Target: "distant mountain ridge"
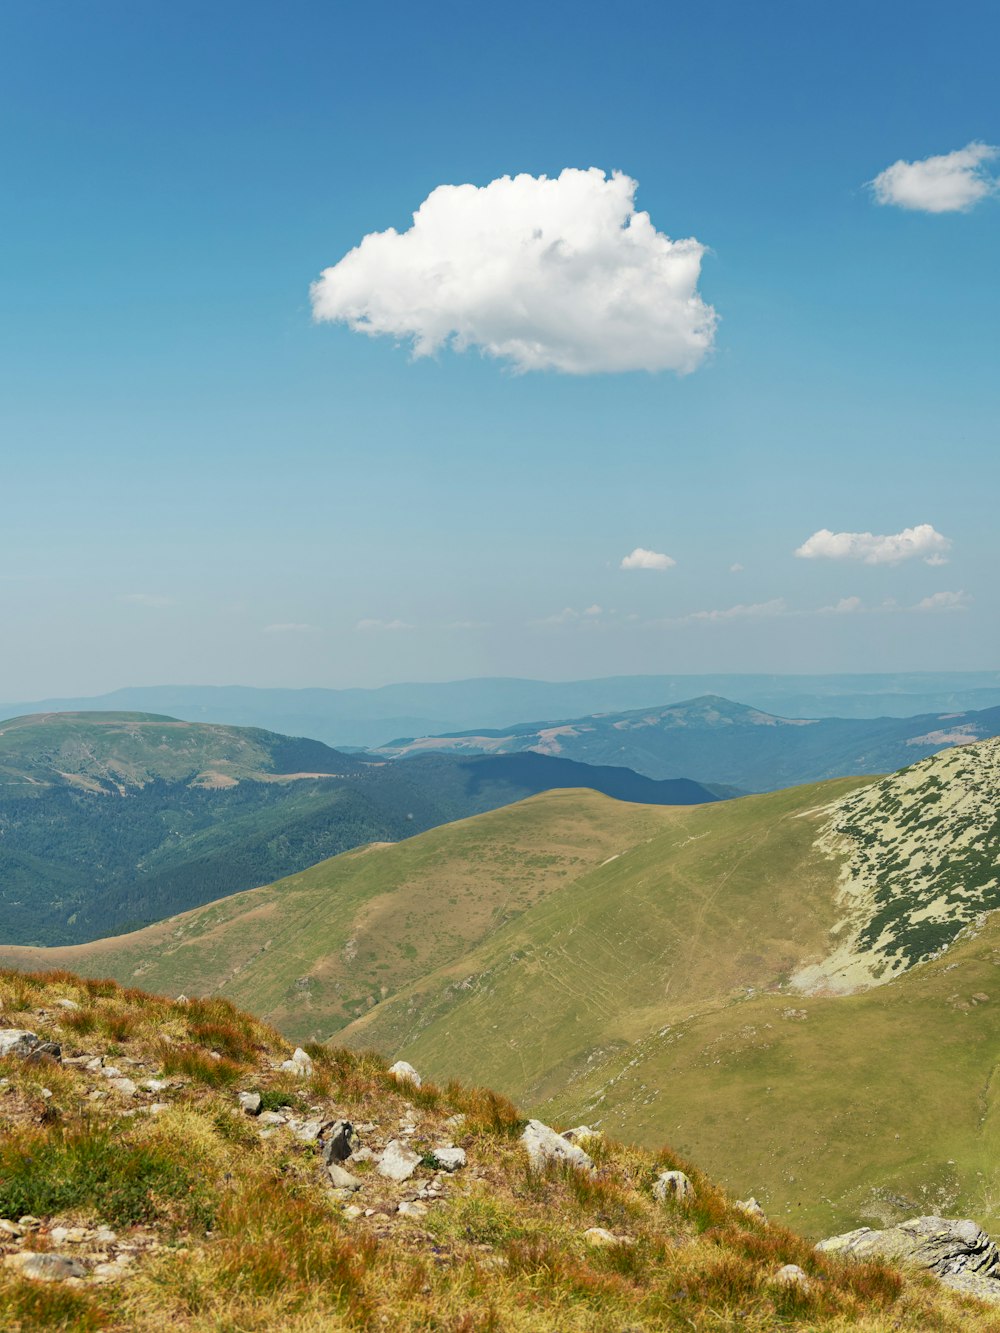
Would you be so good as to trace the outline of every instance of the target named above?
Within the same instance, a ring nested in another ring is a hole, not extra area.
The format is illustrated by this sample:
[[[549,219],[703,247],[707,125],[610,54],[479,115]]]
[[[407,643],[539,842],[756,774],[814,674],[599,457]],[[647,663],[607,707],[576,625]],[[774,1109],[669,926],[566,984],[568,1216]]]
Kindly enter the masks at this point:
[[[190,721],[258,727],[284,734],[310,736],[335,746],[378,746],[397,736],[416,736],[478,728],[507,728],[523,719],[563,718],[652,707],[708,694],[737,699],[760,710],[791,717],[895,717],[1000,706],[1000,671],[952,673],[890,673],[858,675],[695,675],[621,676],[562,682],[499,677],[442,682],[397,684],[368,689],[276,689],[235,686],[170,685],[126,688],[90,698],[73,697],[0,705],[0,717],[52,711],[121,710],[160,713]]]
[[[50,943],[83,940],[128,929],[304,868],[339,852],[372,842],[395,842],[431,827],[498,807],[555,787],[593,787],[621,800],[659,805],[716,801],[718,794],[688,780],[659,782],[618,767],[595,767],[533,754],[492,757],[432,756],[403,765],[345,755],[315,740],[283,736],[257,729],[184,722],[161,715],[122,713],[44,713],[0,723],[0,938],[7,942]]]
[[[506,730],[472,731],[402,740],[380,747],[374,752],[396,760],[431,753],[490,754],[499,755],[530,751],[594,763],[617,763],[660,780],[681,775],[703,782],[725,783],[748,791],[765,791],[833,777],[889,772],[946,748],[1000,735],[1000,707],[974,712],[926,714],[904,719],[786,718],[715,696],[705,696],[676,704],[621,713],[594,714],[577,718],[519,724]]]

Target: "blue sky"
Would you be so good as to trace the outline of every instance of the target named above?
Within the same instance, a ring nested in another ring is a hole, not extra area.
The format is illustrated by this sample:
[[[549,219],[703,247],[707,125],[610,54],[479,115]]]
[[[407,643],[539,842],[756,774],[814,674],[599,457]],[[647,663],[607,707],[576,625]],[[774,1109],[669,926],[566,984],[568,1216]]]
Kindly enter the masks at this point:
[[[593,5],[406,5],[8,2],[1,8],[0,403],[5,518],[0,528],[1,698],[26,698],[160,682],[344,685],[489,674],[570,677],[630,672],[986,669],[997,665],[999,198],[943,214],[876,203],[867,183],[892,164],[1000,142],[994,68],[1000,22],[994,5],[740,3]],[[705,245],[697,292],[719,315],[713,350],[692,374],[519,372],[475,349],[414,359],[404,341],[312,322],[309,285],[371,232],[402,230],[435,187],[593,167],[627,173],[658,232]],[[894,534],[925,523],[950,540],[946,563],[794,557],[813,532]],[[621,570],[636,546],[671,557],[669,569]]]

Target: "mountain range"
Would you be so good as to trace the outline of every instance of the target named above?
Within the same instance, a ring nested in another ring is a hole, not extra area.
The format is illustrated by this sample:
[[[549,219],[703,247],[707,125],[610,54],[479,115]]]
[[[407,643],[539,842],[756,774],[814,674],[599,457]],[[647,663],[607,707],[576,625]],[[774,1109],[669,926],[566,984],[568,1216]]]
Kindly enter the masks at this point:
[[[90,939],[140,925],[301,869],[338,852],[370,842],[395,842],[433,826],[503,805],[552,788],[591,786],[623,800],[676,804],[717,799],[716,794],[693,782],[656,782],[621,768],[603,768],[532,754],[475,758],[436,756],[405,765],[345,755],[317,741],[286,737],[262,730],[183,722],[164,716],[129,713],[40,714],[0,723],[0,914],[4,941],[49,944]]]
[[[789,717],[903,717],[926,712],[964,711],[1000,706],[1000,672],[978,672],[805,675],[704,675],[624,676],[563,682],[500,678],[482,678],[449,682],[396,684],[370,689],[270,689],[239,686],[170,685],[126,688],[96,696],[13,702],[0,706],[0,718],[57,711],[137,711],[164,714],[189,721],[258,727],[285,734],[314,737],[334,746],[373,747],[399,736],[416,736],[481,728],[506,728],[522,719],[571,718],[598,712],[622,712],[712,694],[738,699],[755,708]]]
[[[543,722],[524,723],[502,730],[480,730],[394,741],[376,750],[380,756],[398,759],[430,754],[501,755],[529,751],[591,763],[620,764],[658,780],[681,776],[734,786],[745,791],[767,791],[831,777],[888,772],[948,747],[1000,735],[1000,707],[971,712],[925,714],[906,718],[793,718],[778,716],[716,696],[706,696],[672,705]]]

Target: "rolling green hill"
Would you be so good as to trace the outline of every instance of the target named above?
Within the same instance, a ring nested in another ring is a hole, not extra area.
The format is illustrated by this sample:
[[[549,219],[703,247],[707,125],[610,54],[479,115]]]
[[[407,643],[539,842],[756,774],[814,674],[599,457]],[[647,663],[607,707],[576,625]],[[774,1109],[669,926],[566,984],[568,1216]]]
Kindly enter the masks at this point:
[[[998,906],[1000,741],[952,750],[877,782],[847,779],[707,806],[662,808],[620,804],[591,792],[555,792],[424,834],[405,843],[342,855],[267,888],[244,893],[134,934],[66,950],[0,949],[0,964],[22,967],[62,966],[170,993],[220,993],[251,1007],[297,1039],[328,1037],[406,1057],[433,1078],[455,1071],[515,1094],[543,1116],[595,1121],[642,1143],[679,1142],[736,1190],[754,1192],[813,1233],[927,1210],[967,1213],[995,1226],[1000,1222],[999,1107],[993,1074],[1000,1042],[1000,931],[989,913]]]
[[[285,737],[259,730],[186,723],[150,714],[42,714],[0,723],[0,937],[8,942],[53,943],[85,940],[129,929],[300,869],[346,849],[374,841],[399,841],[419,831],[555,787],[587,784],[625,799],[658,802],[713,801],[714,794],[691,782],[656,782],[620,768],[599,768],[531,754],[470,759],[434,755],[411,766],[359,760],[311,740]]]
[[[506,754],[530,751],[592,763],[621,764],[654,778],[686,777],[758,792],[840,776],[885,773],[908,765],[950,746],[962,745],[1000,734],[1000,706],[976,712],[948,712],[907,717],[853,718],[776,716],[712,694],[667,706],[524,724],[497,731],[471,731],[396,741],[380,747],[376,753],[398,759],[431,753]]]

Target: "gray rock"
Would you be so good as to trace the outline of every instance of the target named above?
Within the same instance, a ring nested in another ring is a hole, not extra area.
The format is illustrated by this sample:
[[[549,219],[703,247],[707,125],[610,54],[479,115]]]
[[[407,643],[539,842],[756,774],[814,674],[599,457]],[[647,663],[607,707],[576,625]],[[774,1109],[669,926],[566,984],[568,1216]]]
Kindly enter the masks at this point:
[[[418,1201],[403,1201],[398,1206],[397,1211],[400,1215],[416,1219],[422,1219],[427,1215],[428,1211],[427,1205]]]
[[[261,1124],[269,1126],[284,1126],[287,1122],[287,1117],[277,1112],[269,1111],[265,1111],[260,1114],[259,1119]]]
[[[25,1277],[45,1281],[60,1281],[69,1278],[81,1278],[86,1276],[87,1269],[78,1259],[49,1252],[39,1252],[24,1251],[6,1256],[4,1262],[7,1267],[15,1270]]]
[[[360,1140],[351,1122],[341,1119],[336,1121],[323,1132],[323,1158],[328,1163],[345,1161],[360,1149]]]
[[[291,1059],[284,1061],[280,1067],[282,1071],[294,1073],[301,1077],[311,1076],[313,1072],[313,1062],[306,1052],[300,1047],[295,1049]]]
[[[773,1280],[777,1284],[788,1287],[795,1287],[807,1292],[811,1285],[810,1279],[800,1266],[789,1263],[780,1268],[775,1274]]]
[[[327,1167],[328,1175],[331,1183],[335,1189],[355,1192],[361,1189],[362,1182],[337,1163],[329,1163]]]
[[[862,1259],[886,1259],[932,1272],[950,1287],[1000,1304],[1000,1252],[988,1234],[973,1221],[948,1219],[935,1216],[921,1216],[880,1231],[866,1227],[821,1241],[816,1248],[823,1252],[852,1256]]]
[[[402,1060],[394,1063],[387,1072],[399,1082],[410,1082],[419,1088],[422,1083],[421,1077],[411,1064]]]
[[[763,1222],[767,1222],[766,1214],[757,1199],[752,1196],[745,1200],[739,1200],[735,1202],[734,1207],[751,1216]]]
[[[563,1131],[561,1137],[572,1143],[581,1144],[589,1139],[599,1138],[603,1137],[602,1131],[594,1129],[586,1125],[581,1125],[576,1127]]]
[[[320,1119],[313,1119],[306,1121],[294,1121],[289,1124],[295,1137],[300,1141],[306,1143],[315,1143],[320,1137],[324,1122]]]
[[[43,1042],[40,1037],[24,1028],[0,1028],[0,1057],[7,1056],[16,1056],[24,1060],[36,1054]]]
[[[603,1248],[619,1244],[618,1238],[612,1233],[604,1228],[598,1227],[591,1227],[583,1233],[583,1239],[590,1247]]]
[[[594,1170],[593,1160],[583,1149],[567,1140],[551,1128],[536,1120],[529,1120],[521,1138],[521,1142],[527,1152],[531,1165],[538,1168],[550,1162],[561,1161],[585,1169]]]
[[[421,1161],[420,1155],[398,1140],[392,1140],[378,1159],[377,1168],[380,1174],[388,1179],[399,1182],[409,1179]]]
[[[448,1172],[454,1172],[466,1166],[467,1158],[465,1150],[459,1147],[451,1146],[440,1146],[432,1149],[433,1155],[442,1169]]]
[[[677,1170],[662,1172],[653,1185],[653,1197],[659,1201],[675,1200],[679,1201],[693,1198],[695,1193],[694,1188],[690,1180],[684,1172]]]
[[[123,1077],[114,1078],[110,1080],[110,1086],[120,1093],[125,1096],[135,1096],[138,1090],[137,1086],[131,1078]]]
[[[249,1116],[259,1116],[262,1106],[262,1099],[259,1092],[244,1091],[238,1094],[238,1104],[245,1114]]]

